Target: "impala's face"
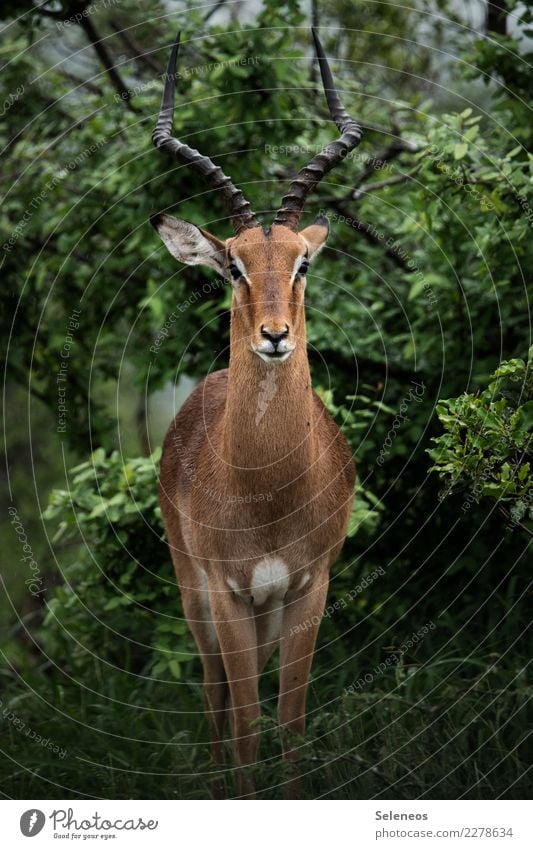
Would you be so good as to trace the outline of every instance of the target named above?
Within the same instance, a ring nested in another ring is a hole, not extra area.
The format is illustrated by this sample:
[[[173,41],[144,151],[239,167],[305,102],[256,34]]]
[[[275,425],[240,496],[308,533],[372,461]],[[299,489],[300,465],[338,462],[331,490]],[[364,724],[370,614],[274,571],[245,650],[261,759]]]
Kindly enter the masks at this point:
[[[312,259],[325,243],[328,233],[327,219],[320,217],[309,227],[297,233],[280,224],[269,228],[253,227],[224,242],[189,223],[161,215],[151,220],[170,251],[177,259],[188,264],[205,264],[217,270],[231,282],[234,292],[232,311],[232,344],[238,341],[252,354],[269,364],[281,364],[289,359],[299,344],[305,345],[304,294],[307,270]]]
[[[327,235],[327,226],[313,225],[313,233],[296,233],[283,226],[276,225],[264,230],[259,227],[247,230],[226,243],[228,269],[234,286],[233,319],[239,337],[244,339],[249,350],[268,363],[282,363],[289,359],[298,344],[305,344],[305,332],[304,295],[307,273],[312,255],[316,253],[317,248],[311,240],[311,234],[323,244]]]

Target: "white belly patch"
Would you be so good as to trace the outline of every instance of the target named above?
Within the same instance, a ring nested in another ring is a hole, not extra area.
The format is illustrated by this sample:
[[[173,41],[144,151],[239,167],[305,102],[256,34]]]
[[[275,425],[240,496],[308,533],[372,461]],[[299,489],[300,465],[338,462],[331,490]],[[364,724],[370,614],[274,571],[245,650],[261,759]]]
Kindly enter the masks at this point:
[[[250,587],[243,589],[232,579],[227,579],[227,583],[234,592],[246,601],[256,606],[261,606],[268,600],[273,599],[281,601],[287,593],[289,585],[289,569],[283,560],[273,557],[268,557],[257,563],[253,570]]]

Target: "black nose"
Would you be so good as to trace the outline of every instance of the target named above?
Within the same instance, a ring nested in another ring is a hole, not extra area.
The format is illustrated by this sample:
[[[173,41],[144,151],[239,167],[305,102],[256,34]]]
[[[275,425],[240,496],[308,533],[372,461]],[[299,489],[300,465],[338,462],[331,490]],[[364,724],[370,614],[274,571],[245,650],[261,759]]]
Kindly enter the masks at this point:
[[[280,341],[288,336],[289,328],[287,324],[285,326],[285,330],[281,331],[272,331],[263,324],[260,329],[262,336],[270,341],[275,349]]]

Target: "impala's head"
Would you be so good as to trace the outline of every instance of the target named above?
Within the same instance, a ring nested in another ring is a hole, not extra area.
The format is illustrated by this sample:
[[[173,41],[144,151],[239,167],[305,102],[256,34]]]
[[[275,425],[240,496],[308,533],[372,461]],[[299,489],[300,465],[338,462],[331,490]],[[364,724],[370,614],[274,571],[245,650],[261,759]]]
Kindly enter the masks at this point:
[[[153,216],[151,220],[171,254],[181,262],[191,265],[205,265],[214,269],[232,284],[234,291],[232,311],[232,344],[240,344],[267,363],[281,363],[288,360],[299,344],[305,345],[304,294],[307,270],[314,257],[325,244],[328,233],[328,220],[320,215],[311,226],[299,230],[299,221],[308,194],[324,175],[343,159],[361,140],[362,130],[346,113],[336,92],[328,63],[317,35],[313,29],[314,39],[327,101],[331,115],[341,133],[340,138],[324,148],[293,180],[271,227],[262,227],[242,193],[212,160],[171,136],[179,36],[172,51],[167,72],[161,110],[153,137],[155,146],[176,156],[203,177],[211,188],[218,191],[227,204],[236,235],[224,241],[192,223],[163,214]]]
[[[267,363],[282,363],[289,359],[298,344],[305,345],[304,295],[307,271],[313,258],[325,243],[328,232],[328,220],[320,217],[310,226],[297,233],[283,225],[275,224],[270,228],[254,227],[245,229],[235,236],[223,241],[191,223],[162,214],[154,217],[152,222],[172,255],[182,262],[189,264],[203,264],[215,269],[231,283],[234,292],[232,310],[232,344],[240,343]]]

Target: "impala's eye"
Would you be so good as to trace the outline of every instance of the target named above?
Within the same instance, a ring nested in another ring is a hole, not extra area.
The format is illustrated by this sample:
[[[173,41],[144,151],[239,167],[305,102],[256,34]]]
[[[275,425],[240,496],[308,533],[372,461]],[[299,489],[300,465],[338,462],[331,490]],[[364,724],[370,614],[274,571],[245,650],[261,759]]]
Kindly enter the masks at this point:
[[[230,263],[229,267],[229,271],[233,279],[236,280],[240,279],[242,277],[242,273],[236,265],[235,263]]]
[[[309,268],[310,263],[306,260],[304,260],[301,264],[299,268],[297,273],[302,276],[305,276]]]

